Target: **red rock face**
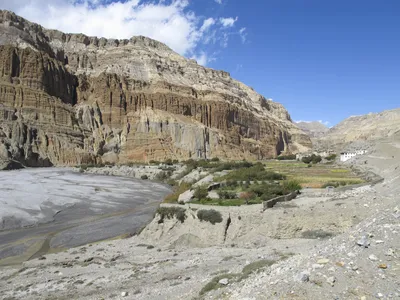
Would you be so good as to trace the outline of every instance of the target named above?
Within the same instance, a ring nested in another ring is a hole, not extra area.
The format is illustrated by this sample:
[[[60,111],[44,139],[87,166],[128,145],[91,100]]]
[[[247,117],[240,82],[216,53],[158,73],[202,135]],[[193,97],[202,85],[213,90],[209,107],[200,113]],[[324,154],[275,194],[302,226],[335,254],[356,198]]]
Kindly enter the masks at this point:
[[[5,45],[0,46],[0,111],[0,138],[7,149],[8,155],[30,164],[41,163],[63,165],[74,165],[82,163],[107,161],[118,162],[176,159],[221,157],[227,159],[263,159],[277,156],[282,152],[295,152],[298,148],[311,146],[310,140],[291,123],[290,117],[283,107],[262,97],[246,86],[231,79],[227,73],[204,68],[175,54],[163,44],[142,37],[124,41],[89,38],[82,35],[65,35],[56,31],[48,31],[19,17],[3,13],[0,17],[0,35],[4,35]],[[23,47],[18,47],[17,37],[26,39]],[[25,28],[24,34],[15,28]],[[55,44],[59,45],[57,49],[51,47]],[[48,42],[55,38],[54,44]]]

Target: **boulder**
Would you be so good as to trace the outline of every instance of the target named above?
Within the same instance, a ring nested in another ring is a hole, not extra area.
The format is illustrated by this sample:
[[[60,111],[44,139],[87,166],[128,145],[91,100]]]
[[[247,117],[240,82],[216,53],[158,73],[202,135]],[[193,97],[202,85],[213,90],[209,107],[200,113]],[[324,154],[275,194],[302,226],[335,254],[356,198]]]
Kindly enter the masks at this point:
[[[192,190],[188,190],[184,192],[185,193],[180,194],[178,198],[178,202],[182,202],[185,203],[189,202],[193,199],[194,195],[194,191]]]

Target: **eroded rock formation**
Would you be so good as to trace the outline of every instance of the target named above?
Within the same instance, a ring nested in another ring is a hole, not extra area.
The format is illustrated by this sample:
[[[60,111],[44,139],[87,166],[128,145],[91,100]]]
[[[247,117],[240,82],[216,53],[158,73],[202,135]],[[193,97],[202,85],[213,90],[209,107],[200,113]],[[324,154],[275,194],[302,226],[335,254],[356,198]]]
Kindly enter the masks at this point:
[[[119,162],[155,160],[219,157],[229,159],[259,159],[273,157],[283,152],[297,152],[311,146],[310,139],[293,124],[288,113],[282,105],[266,99],[247,86],[231,78],[228,73],[206,68],[177,54],[163,44],[145,37],[134,37],[129,40],[118,40],[90,37],[80,34],[66,34],[53,30],[48,30],[7,11],[0,11],[0,137],[3,147],[2,154],[29,165],[70,165],[93,162]]]

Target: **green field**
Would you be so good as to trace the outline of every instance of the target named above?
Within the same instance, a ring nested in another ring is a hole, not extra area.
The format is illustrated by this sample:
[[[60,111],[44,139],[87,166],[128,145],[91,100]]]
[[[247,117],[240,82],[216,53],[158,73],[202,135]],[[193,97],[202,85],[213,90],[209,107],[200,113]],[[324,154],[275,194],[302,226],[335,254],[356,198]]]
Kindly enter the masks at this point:
[[[267,161],[265,164],[267,169],[273,171],[286,175],[288,179],[293,179],[300,183],[303,187],[318,188],[330,183],[336,183],[340,185],[347,185],[363,183],[365,181],[358,177],[351,170],[338,167],[332,164],[317,164],[310,167],[305,163],[296,161]]]

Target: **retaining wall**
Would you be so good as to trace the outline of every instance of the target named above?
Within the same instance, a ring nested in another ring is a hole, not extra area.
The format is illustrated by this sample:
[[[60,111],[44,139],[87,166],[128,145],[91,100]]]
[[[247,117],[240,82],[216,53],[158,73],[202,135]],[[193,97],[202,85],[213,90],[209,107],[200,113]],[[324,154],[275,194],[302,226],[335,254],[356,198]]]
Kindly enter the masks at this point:
[[[292,192],[292,193],[274,198],[263,202],[263,210],[264,212],[267,208],[271,208],[279,202],[283,202],[290,201],[295,198],[298,194],[298,192],[296,191]]]

